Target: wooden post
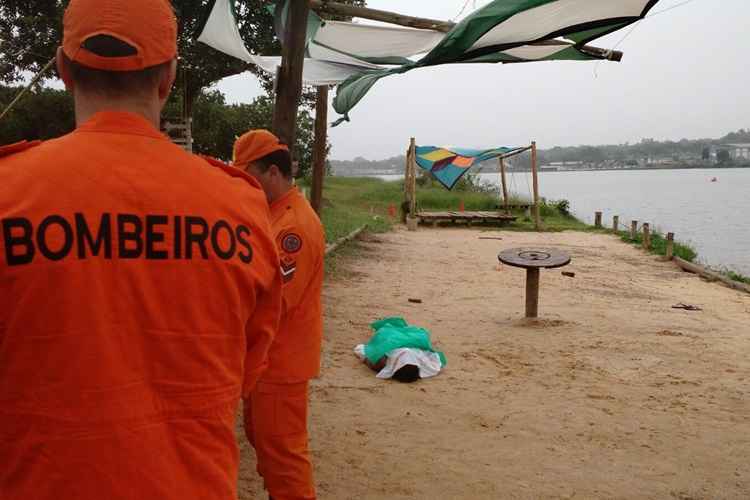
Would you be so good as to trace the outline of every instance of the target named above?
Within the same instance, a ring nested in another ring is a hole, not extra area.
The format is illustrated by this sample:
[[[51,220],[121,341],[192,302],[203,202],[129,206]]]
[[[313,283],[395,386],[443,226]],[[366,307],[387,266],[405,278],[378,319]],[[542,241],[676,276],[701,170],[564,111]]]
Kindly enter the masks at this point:
[[[302,86],[302,75],[304,60],[307,22],[310,9],[308,2],[301,1],[289,2],[285,34],[282,46],[282,56],[281,65],[278,76],[272,128],[281,141],[289,146],[291,152],[295,143],[297,115]]]
[[[650,224],[648,223],[644,223],[642,228],[643,234],[643,238],[642,245],[645,250],[649,250],[651,246],[650,237]]]
[[[404,175],[404,201],[402,205],[403,218],[401,222],[406,223],[409,215],[409,208],[411,205],[410,193],[411,177],[411,163],[410,159],[411,151],[411,145],[407,150],[405,158]]]
[[[416,216],[416,166],[415,149],[416,147],[415,142],[415,138],[411,137],[410,141],[409,154],[407,159],[409,163],[411,173],[411,177],[409,185],[409,190],[410,194],[409,198],[410,202],[409,209],[409,214],[412,218]]]
[[[328,86],[317,86],[315,129],[315,137],[313,157],[313,167],[311,201],[312,208],[320,215],[322,207],[322,195],[325,172],[327,137]]]
[[[637,233],[638,221],[634,220],[632,222],[631,220],[630,238],[631,240],[635,240],[637,236]]]
[[[613,216],[613,231],[614,233],[618,233],[619,229],[619,217],[620,216],[617,215]]]
[[[668,234],[667,232],[666,255],[666,259],[668,260],[672,260],[674,255],[674,233],[670,232]]]
[[[538,302],[539,292],[540,272],[539,268],[527,268],[526,291],[526,303],[525,314],[526,318],[538,318]]]
[[[505,210],[507,214],[510,214],[509,206],[509,202],[507,188],[506,174],[504,160],[501,156],[499,159],[499,163],[501,178],[502,191]]]
[[[595,227],[597,228],[601,228],[602,226],[602,212],[598,211],[596,212],[595,213]]]
[[[531,153],[531,162],[533,186],[534,206],[534,210],[535,228],[537,231],[541,230],[540,207],[539,192],[537,168],[537,149],[535,141],[530,145],[532,146]]]

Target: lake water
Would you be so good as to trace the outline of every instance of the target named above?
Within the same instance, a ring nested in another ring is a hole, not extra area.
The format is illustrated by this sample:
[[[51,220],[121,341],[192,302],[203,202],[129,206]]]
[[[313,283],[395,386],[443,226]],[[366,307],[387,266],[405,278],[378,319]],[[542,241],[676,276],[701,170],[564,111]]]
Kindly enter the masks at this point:
[[[603,225],[611,227],[612,215],[620,215],[620,225],[629,227],[631,219],[650,223],[652,227],[664,233],[673,231],[677,240],[690,243],[699,252],[699,260],[714,267],[726,267],[750,276],[750,169],[698,169],[692,170],[540,172],[540,195],[550,200],[567,199],[571,204],[572,212],[581,219],[592,224],[596,210],[604,213]],[[508,183],[512,191],[524,197],[530,197],[531,174],[518,172],[508,174]],[[499,186],[499,174],[479,174],[483,181]],[[385,178],[397,179],[401,176],[381,176]],[[710,182],[716,176],[717,182]]]

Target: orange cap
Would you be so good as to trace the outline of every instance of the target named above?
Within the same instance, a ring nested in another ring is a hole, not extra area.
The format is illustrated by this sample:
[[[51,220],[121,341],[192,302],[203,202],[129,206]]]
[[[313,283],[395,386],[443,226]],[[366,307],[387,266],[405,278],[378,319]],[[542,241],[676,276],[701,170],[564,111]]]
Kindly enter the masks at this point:
[[[276,136],[267,130],[261,129],[256,130],[252,130],[244,134],[234,144],[233,162],[235,166],[242,166],[254,161],[276,151],[282,150],[289,151],[288,146],[280,142]]]
[[[175,14],[168,0],[71,0],[65,12],[63,22],[63,51],[69,59],[87,67],[108,71],[136,71],[167,62],[177,55],[177,26]],[[128,44],[136,50],[137,54],[120,57],[105,57],[95,54],[84,47],[84,43],[89,39],[99,35],[108,35]]]

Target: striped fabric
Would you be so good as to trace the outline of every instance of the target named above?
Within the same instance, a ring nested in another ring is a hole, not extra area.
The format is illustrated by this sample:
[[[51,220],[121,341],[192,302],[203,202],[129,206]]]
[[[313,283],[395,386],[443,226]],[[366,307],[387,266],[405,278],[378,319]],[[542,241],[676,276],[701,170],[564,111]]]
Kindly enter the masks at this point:
[[[486,150],[481,150],[457,148],[445,148],[430,146],[417,146],[415,151],[417,165],[424,170],[429,172],[444,186],[450,190],[472,166],[522,148],[514,147],[502,147]]]

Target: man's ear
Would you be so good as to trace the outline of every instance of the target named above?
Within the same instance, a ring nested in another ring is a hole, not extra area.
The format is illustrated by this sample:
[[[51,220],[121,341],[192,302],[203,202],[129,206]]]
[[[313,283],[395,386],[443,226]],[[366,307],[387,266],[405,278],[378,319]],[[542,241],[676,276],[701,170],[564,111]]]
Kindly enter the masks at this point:
[[[74,82],[71,74],[70,69],[65,63],[64,57],[64,53],[61,46],[57,48],[56,57],[56,64],[59,76],[63,81],[68,92],[73,93],[75,88]]]
[[[282,173],[278,166],[274,164],[273,164],[268,168],[268,173],[273,176],[282,176]]]
[[[166,102],[170,94],[176,78],[177,68],[177,59],[175,58],[170,62],[168,70],[162,73],[159,83],[158,92],[159,98],[162,102]]]

